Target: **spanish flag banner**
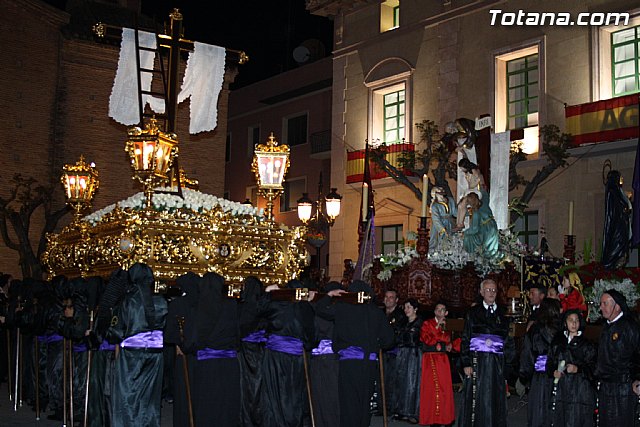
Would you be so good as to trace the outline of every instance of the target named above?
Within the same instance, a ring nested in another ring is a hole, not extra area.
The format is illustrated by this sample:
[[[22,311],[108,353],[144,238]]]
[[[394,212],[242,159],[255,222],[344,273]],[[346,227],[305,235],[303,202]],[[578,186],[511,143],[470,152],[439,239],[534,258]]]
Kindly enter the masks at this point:
[[[566,132],[573,134],[573,142],[576,146],[582,144],[604,142],[634,138],[638,138],[638,109],[639,97],[637,93],[625,96],[567,107],[565,108],[566,126]]]
[[[363,182],[365,169],[364,167],[366,154],[364,150],[347,151],[346,180],[346,184]],[[399,159],[404,153],[411,152],[415,150],[414,144],[406,143],[388,145],[385,147],[386,151],[385,157],[390,164],[396,167],[400,167]],[[372,179],[380,179],[388,176],[375,162],[369,160],[370,175]],[[410,174],[408,170],[402,170],[406,174]]]

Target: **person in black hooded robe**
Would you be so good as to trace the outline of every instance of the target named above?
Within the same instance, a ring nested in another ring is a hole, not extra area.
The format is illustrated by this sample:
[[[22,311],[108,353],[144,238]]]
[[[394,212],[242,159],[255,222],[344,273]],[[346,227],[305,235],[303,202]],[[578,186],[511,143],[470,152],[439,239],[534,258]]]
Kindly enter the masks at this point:
[[[264,405],[263,426],[268,427],[301,427],[309,423],[309,410],[305,379],[303,356],[303,351],[310,352],[315,346],[314,311],[308,301],[293,302],[283,301],[270,301],[269,293],[278,286],[271,285],[266,288],[267,296],[263,299],[261,312],[267,321],[267,339],[262,369],[263,379],[263,395],[269,397],[269,404]],[[287,284],[288,288],[302,288],[302,281],[292,280]]]
[[[322,313],[316,313],[315,321],[316,337],[319,342],[318,346],[311,351],[311,357],[309,366],[312,394],[314,403],[315,419],[316,427],[334,427],[339,425],[340,419],[339,413],[338,380],[339,363],[337,354],[333,352],[332,344],[334,329],[333,321],[322,317]],[[342,288],[341,284],[335,281],[330,281],[323,287],[325,293]],[[312,302],[314,309],[319,302]]]
[[[546,369],[547,361],[553,340],[556,335],[560,330],[560,320],[561,306],[559,301],[551,298],[544,298],[540,304],[537,319],[526,333],[520,357],[520,377],[522,384],[530,386],[528,396],[528,427],[547,427],[551,425],[551,404],[553,385],[553,377],[548,374]]]
[[[83,278],[76,278],[68,282],[68,287],[63,296],[63,307],[64,305],[63,317],[60,323],[60,332],[63,337],[66,338],[73,358],[72,363],[73,371],[68,374],[72,376],[73,406],[73,414],[74,420],[82,420],[84,413],[84,403],[85,395],[87,363],[88,364],[87,353],[88,348],[85,342],[85,333],[89,328],[89,316],[87,310],[87,281]]]
[[[205,274],[200,282],[196,318],[196,361],[194,370],[193,397],[195,425],[200,426],[233,427],[237,426],[240,412],[240,370],[237,354],[239,336],[237,306],[236,300],[224,297],[224,277],[212,272]]]
[[[173,427],[184,427],[189,426],[189,412],[184,365],[186,363],[189,376],[189,386],[194,383],[195,351],[196,311],[198,303],[198,286],[201,278],[194,273],[190,272],[177,278],[176,284],[183,294],[169,302],[164,335],[165,347],[169,347],[176,354],[175,365],[172,370],[173,374]]]
[[[339,357],[338,388],[340,419],[340,427],[368,427],[371,419],[369,407],[378,371],[378,357],[380,350],[394,346],[394,332],[385,315],[375,304],[372,298],[371,303],[359,304],[351,304],[338,300],[334,304],[331,298],[339,295],[345,291],[338,289],[331,291],[317,303],[316,310],[319,315],[334,321],[332,349]],[[372,290],[364,281],[356,280],[349,285],[349,292],[362,292],[372,296]]]
[[[623,267],[628,260],[631,235],[631,203],[622,188],[622,178],[619,171],[612,170],[608,173],[605,191],[605,219],[603,237],[602,257],[601,262],[606,269],[614,269]]]
[[[482,302],[470,308],[466,316],[461,341],[461,361],[465,375],[463,382],[464,389],[457,422],[458,426],[480,426],[505,427],[507,423],[506,380],[512,375],[516,353],[513,339],[509,334],[509,322],[505,314],[506,310],[496,305],[497,286],[494,280],[486,279],[481,282],[480,293],[483,298]]]
[[[262,371],[262,361],[264,354],[264,344],[266,340],[266,321],[258,315],[258,303],[263,293],[263,284],[255,277],[251,276],[246,278],[240,297],[239,312],[240,334],[241,340],[238,358],[240,363],[241,381],[241,402],[240,427],[256,427],[261,425],[261,416],[265,402],[261,395]]]
[[[574,309],[566,312],[563,317],[563,331],[556,335],[552,343],[547,361],[546,370],[549,375],[554,377],[554,383],[555,393],[552,393],[552,409],[551,414],[553,426],[576,427],[592,427],[594,422],[595,392],[593,385],[593,375],[597,358],[596,350],[589,340],[584,336],[585,322],[580,310]]]
[[[114,308],[120,303],[129,286],[128,272],[120,268],[112,272],[106,287],[100,280],[97,284],[98,288],[98,302],[95,312],[95,318],[92,330],[88,336],[91,343],[93,352],[89,390],[88,423],[90,427],[103,427],[111,425],[111,405],[112,383],[115,359],[115,346],[104,339],[111,322]]]
[[[114,315],[106,337],[112,344],[120,344],[114,367],[111,400],[111,426],[116,427],[128,427],[133,426],[156,427],[160,426],[160,409],[161,405],[163,332],[167,310],[166,300],[161,296],[152,294],[154,279],[152,269],[144,264],[136,263],[129,270],[129,284],[126,294],[118,306],[114,308]]]
[[[640,327],[627,306],[626,299],[620,292],[614,289],[609,289],[603,294],[600,300],[600,308],[603,316],[606,320],[600,336],[599,341],[596,375],[600,382],[598,394],[599,427],[633,427],[637,402],[640,395]]]

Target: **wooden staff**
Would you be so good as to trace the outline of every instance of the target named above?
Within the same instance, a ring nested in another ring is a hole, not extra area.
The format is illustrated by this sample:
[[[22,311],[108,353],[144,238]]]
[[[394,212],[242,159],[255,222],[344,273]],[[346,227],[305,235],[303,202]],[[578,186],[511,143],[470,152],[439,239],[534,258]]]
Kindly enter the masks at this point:
[[[34,347],[35,349],[35,359],[36,363],[35,374],[35,385],[36,393],[35,397],[36,403],[35,407],[36,411],[36,420],[39,421],[40,419],[40,398],[39,400],[40,391],[39,386],[40,388],[39,374],[40,364],[39,351],[39,347],[38,336],[34,337],[35,341]]]
[[[16,330],[16,346],[15,365],[15,369],[14,392],[14,412],[16,412],[19,404],[19,394],[18,396],[19,388],[19,374],[20,366],[19,362],[20,356],[20,329],[19,326]]]
[[[20,380],[19,389],[19,406],[22,407],[23,405],[23,391],[24,365],[23,358],[24,360],[23,349],[24,351],[23,335],[18,335],[19,341],[20,356],[19,361],[20,371],[19,382]]]
[[[388,427],[387,411],[386,398],[385,388],[384,373],[383,354],[382,349],[379,349],[379,359],[380,381],[380,391],[382,396],[383,416],[383,426]],[[365,360],[369,356],[365,354]]]
[[[8,387],[9,401],[13,401],[12,387],[11,364],[11,336],[10,329],[7,329],[6,333],[7,343],[7,365],[8,371],[7,369],[8,375],[7,377],[8,379],[7,383]]]
[[[74,408],[73,401],[74,403],[73,388],[73,380],[74,376],[73,369],[74,364],[73,363],[73,341],[69,340],[69,353],[68,357],[69,363],[69,416],[70,426],[74,426]]]
[[[194,427],[194,421],[191,395],[189,375],[187,359],[185,354],[180,350],[182,360],[184,381],[185,382],[186,394],[188,409],[189,423],[190,427]],[[176,316],[176,318],[178,323],[181,340],[184,344],[184,326],[185,320],[184,316]],[[178,345],[177,349],[181,348]]]
[[[478,367],[477,358],[477,353],[474,353],[473,360],[472,384],[472,403],[471,422],[471,426],[474,427],[475,425],[475,412],[476,404],[477,382],[477,365]]]
[[[89,390],[90,380],[92,357],[92,352],[91,348],[88,349],[87,364],[87,369],[85,387],[84,415],[84,421],[83,423],[84,427],[88,427],[88,412]],[[92,309],[90,313],[89,331],[93,331],[94,316],[94,312]]]
[[[67,339],[63,337],[63,427],[67,427]]]
[[[307,355],[306,351],[303,346],[302,352],[303,362],[306,385],[308,395],[308,399],[310,411],[311,423],[312,427],[315,427],[315,421],[313,403],[311,386],[308,366]]]

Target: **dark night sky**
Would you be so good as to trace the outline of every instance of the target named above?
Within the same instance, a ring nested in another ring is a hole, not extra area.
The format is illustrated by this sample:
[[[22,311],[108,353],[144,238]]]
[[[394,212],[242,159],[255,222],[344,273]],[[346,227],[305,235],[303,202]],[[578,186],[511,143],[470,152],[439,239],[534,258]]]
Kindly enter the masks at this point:
[[[324,46],[326,55],[330,55],[332,44],[332,23],[329,19],[311,15],[305,9],[305,0],[274,0],[268,1],[250,0],[142,0],[142,13],[154,17],[159,21],[168,21],[168,14],[174,7],[178,7],[184,15],[184,29],[186,38],[237,50],[243,50],[251,57],[248,63],[240,67],[240,72],[233,87],[240,87],[279,73],[297,66],[292,54],[293,50],[307,39],[319,39]],[[65,0],[44,0],[52,5],[64,9]]]

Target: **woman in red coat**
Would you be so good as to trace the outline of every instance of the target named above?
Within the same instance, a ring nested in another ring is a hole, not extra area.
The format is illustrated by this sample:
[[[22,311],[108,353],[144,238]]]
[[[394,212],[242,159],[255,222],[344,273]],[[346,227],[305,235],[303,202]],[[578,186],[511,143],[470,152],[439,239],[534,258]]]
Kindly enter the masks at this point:
[[[422,369],[420,391],[420,403],[419,424],[424,425],[447,425],[453,423],[455,419],[455,409],[449,359],[447,353],[453,350],[460,351],[460,338],[452,342],[451,332],[446,330],[446,317],[448,312],[444,304],[438,303],[434,309],[435,317],[424,322],[421,329],[420,338],[425,350],[422,357]]]

